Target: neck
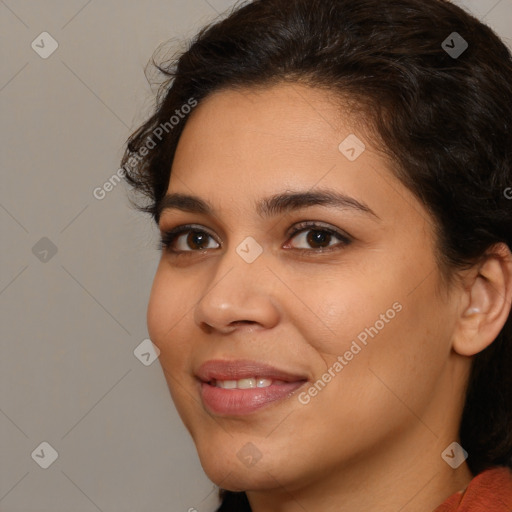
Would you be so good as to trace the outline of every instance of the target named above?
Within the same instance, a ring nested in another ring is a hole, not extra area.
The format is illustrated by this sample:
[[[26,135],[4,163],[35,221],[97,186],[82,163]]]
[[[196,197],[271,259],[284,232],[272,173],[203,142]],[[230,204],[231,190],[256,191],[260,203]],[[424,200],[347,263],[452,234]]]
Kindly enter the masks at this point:
[[[431,512],[452,494],[466,488],[473,476],[465,462],[454,470],[441,458],[441,454],[454,438],[446,435],[440,436],[432,442],[433,433],[420,424],[414,432],[396,438],[391,445],[387,442],[373,448],[367,456],[338,468],[328,468],[322,474],[308,475],[308,485],[291,484],[279,480],[279,475],[273,475],[276,485],[275,489],[262,491],[248,491],[247,495],[253,512],[303,512],[307,510],[321,510],[325,512],[359,512],[363,510],[379,510],[379,512],[415,512],[419,510]]]

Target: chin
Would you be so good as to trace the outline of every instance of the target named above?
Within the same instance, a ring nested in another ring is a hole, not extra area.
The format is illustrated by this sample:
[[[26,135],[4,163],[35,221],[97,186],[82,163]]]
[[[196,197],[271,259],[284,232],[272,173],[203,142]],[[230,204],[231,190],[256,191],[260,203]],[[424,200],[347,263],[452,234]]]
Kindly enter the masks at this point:
[[[212,445],[211,440],[205,440],[204,444],[196,443],[197,450],[202,468],[209,479],[218,486],[229,491],[238,492],[248,490],[268,490],[280,485],[273,475],[279,475],[279,479],[283,476],[280,466],[280,461],[274,459],[265,453],[260,452],[249,442],[238,443],[235,435],[230,444],[222,447]],[[245,448],[239,449],[238,444]],[[267,453],[272,453],[272,449]]]
[[[202,465],[207,476],[214,484],[223,489],[234,492],[251,491],[267,491],[280,486],[277,479],[272,477],[272,473],[269,473],[260,469],[253,468],[225,467],[213,469]]]

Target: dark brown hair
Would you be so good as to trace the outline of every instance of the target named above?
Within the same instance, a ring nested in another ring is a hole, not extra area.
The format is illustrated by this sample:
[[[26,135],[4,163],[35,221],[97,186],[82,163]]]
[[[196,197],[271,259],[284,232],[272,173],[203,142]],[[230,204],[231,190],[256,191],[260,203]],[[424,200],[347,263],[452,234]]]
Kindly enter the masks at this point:
[[[450,280],[457,270],[477,263],[489,248],[502,241],[512,248],[512,201],[506,191],[512,186],[512,62],[510,51],[491,29],[455,5],[443,0],[256,0],[237,8],[226,18],[202,30],[179,57],[157,67],[167,77],[153,116],[131,136],[122,163],[128,182],[147,199],[140,207],[159,220],[159,204],[166,193],[176,147],[189,114],[181,116],[176,126],[168,120],[181,113],[183,105],[199,102],[216,90],[270,85],[284,81],[299,82],[333,91],[359,105],[382,148],[395,162],[397,176],[429,210],[436,226],[440,267]],[[512,466],[512,324],[511,315],[494,343],[474,357],[460,429],[461,444],[469,453],[468,464],[473,474],[498,465]],[[219,511],[251,510],[245,494],[220,491],[223,502]],[[463,40],[469,45],[460,55],[448,52]]]

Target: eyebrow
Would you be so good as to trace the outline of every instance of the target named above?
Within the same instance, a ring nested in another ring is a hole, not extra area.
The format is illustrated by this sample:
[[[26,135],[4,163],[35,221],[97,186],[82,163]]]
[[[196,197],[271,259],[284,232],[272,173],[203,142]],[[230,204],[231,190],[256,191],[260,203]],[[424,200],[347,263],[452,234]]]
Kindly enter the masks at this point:
[[[312,191],[287,192],[278,194],[261,200],[256,203],[256,212],[262,217],[271,217],[296,210],[319,205],[335,207],[344,210],[349,209],[369,215],[379,219],[378,215],[368,206],[352,197],[332,190],[316,190]],[[214,215],[214,209],[208,202],[196,196],[178,193],[170,193],[163,197],[157,206],[158,219],[165,210],[174,209],[197,214]]]

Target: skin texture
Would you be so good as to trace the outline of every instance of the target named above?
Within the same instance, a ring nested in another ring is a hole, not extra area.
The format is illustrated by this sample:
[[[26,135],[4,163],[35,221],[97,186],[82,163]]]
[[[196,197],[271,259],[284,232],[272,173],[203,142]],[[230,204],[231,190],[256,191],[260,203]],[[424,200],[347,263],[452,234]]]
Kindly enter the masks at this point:
[[[486,265],[465,272],[461,281],[447,288],[436,263],[432,220],[424,207],[393,175],[390,162],[378,152],[356,119],[343,112],[329,93],[297,84],[279,84],[265,89],[217,92],[204,100],[187,121],[172,168],[169,191],[197,196],[212,204],[214,216],[169,209],[163,211],[159,224],[162,231],[190,223],[209,233],[201,251],[182,234],[172,246],[185,252],[179,256],[164,248],[153,286],[148,311],[149,334],[161,352],[160,359],[175,405],[195,443],[204,471],[214,483],[229,490],[246,490],[254,512],[337,511],[376,510],[383,512],[432,510],[450,495],[466,486],[472,477],[465,462],[454,471],[440,456],[447,446],[456,440],[471,357],[494,340],[510,312],[510,250],[502,246]],[[402,308],[336,375],[307,405],[300,404],[297,394],[242,417],[213,416],[202,406],[195,370],[210,359],[254,359],[309,378],[306,390],[342,357],[363,330],[373,325],[397,302]],[[266,218],[259,216],[254,205],[260,199],[287,191],[312,191],[321,189],[339,191],[369,206],[376,216],[348,208],[318,205]],[[323,243],[333,250],[323,252],[306,237],[317,232],[303,231],[290,238],[290,228],[304,221],[314,221],[353,237],[347,246],[334,237]],[[351,133],[366,143],[366,150],[354,161],[349,161],[337,147]],[[252,236],[264,252],[250,265],[235,250],[247,236]],[[260,461],[248,468],[236,455],[250,441],[262,455]]]

